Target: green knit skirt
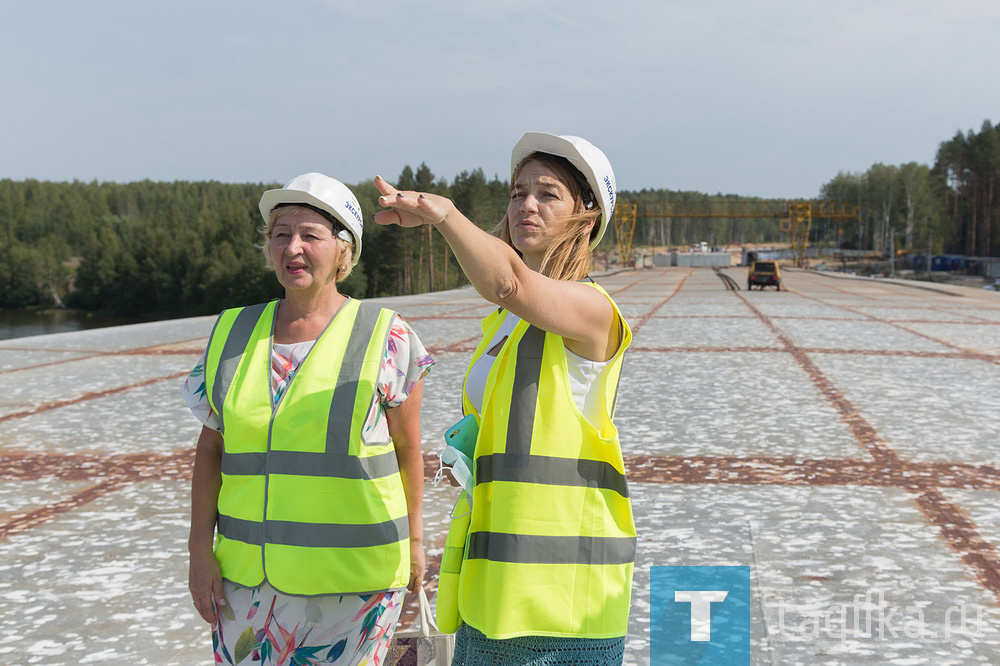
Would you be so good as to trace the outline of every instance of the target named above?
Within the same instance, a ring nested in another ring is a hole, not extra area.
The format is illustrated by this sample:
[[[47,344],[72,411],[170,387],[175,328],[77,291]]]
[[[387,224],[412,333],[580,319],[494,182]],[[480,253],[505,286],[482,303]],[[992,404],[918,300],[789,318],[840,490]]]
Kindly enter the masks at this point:
[[[532,636],[498,640],[488,638],[481,632],[463,623],[456,633],[456,642],[452,666],[605,666],[621,666],[623,661],[625,638],[599,639]]]

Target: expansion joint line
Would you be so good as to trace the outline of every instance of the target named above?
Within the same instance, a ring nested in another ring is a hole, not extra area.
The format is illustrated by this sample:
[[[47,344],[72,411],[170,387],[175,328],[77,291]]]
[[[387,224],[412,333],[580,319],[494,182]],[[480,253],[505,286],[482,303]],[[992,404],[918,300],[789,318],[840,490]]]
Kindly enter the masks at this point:
[[[980,583],[1000,602],[1000,559],[995,548],[980,535],[974,524],[957,505],[949,501],[929,480],[920,480],[899,485],[905,489],[917,494],[917,504],[926,518],[937,527],[949,545],[974,572]],[[841,416],[858,442],[865,448],[878,464],[885,467],[887,471],[898,470],[905,465],[904,461],[886,445],[875,429],[800,347],[794,344],[767,316],[754,306],[741,293],[735,292],[737,296],[776,337],[803,369],[816,386]]]
[[[443,346],[436,346],[428,347],[427,351],[430,355],[435,356],[442,353],[451,353],[467,351],[471,351],[475,349],[475,343],[479,341],[481,336],[477,335]]]
[[[127,385],[101,391],[85,393],[75,398],[59,401],[49,402],[29,409],[0,416],[0,423],[26,417],[75,404],[116,394],[139,388],[163,381],[179,378],[188,375],[189,370],[169,375],[158,377]]]
[[[639,278],[625,285],[614,290],[609,290],[609,293],[613,295],[619,295],[641,283],[654,279],[658,275],[655,274],[651,275],[647,275]]]
[[[672,292],[638,320],[631,328],[634,337],[642,327],[680,291],[687,280],[695,272],[692,268],[678,283]]]
[[[161,349],[167,345],[174,345],[206,340],[205,336],[182,340],[175,342],[140,348],[112,351],[62,350],[60,349],[0,347],[0,350],[13,351],[56,352],[67,352],[83,354],[75,357],[1,370],[0,374],[6,374],[19,372],[57,365],[79,362],[96,358],[128,356],[192,355],[201,353],[202,349]]]
[[[80,507],[123,487],[128,482],[121,480],[105,480],[61,500],[26,513],[18,514],[0,526],[0,540],[30,529],[54,517]]]
[[[993,355],[972,351],[909,328],[897,322],[886,320],[856,309],[827,301],[822,299],[795,291],[797,296],[831,307],[862,316],[871,321],[887,325],[949,348],[953,350],[963,358],[971,360],[977,360],[1000,365],[1000,356]]]

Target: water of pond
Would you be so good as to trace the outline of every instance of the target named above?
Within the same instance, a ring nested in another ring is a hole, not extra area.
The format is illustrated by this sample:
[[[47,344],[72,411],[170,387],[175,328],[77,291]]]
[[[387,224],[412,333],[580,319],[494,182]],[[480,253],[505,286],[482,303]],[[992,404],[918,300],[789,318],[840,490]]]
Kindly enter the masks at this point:
[[[5,309],[0,309],[0,340],[7,339],[122,325],[147,321],[139,318],[115,317],[75,311],[59,310],[40,311]]]

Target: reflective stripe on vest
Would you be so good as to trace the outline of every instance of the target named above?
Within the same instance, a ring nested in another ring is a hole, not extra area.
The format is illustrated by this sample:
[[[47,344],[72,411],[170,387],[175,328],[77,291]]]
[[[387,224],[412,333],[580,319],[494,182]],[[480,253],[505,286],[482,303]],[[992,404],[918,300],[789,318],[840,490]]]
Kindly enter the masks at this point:
[[[625,475],[617,470],[607,461],[573,459],[521,454],[498,454],[481,456],[476,461],[476,484],[496,481],[510,481],[570,486],[589,486],[611,490],[624,497],[629,497]],[[511,419],[516,417],[512,410]]]
[[[570,536],[544,536],[488,532],[477,532],[470,535],[467,559],[488,559],[493,561],[544,564],[579,564],[602,565],[627,564],[634,562],[636,539],[632,537],[618,538]]]
[[[608,417],[589,425],[575,404],[568,383],[564,343],[560,337],[520,321],[494,361],[484,393],[475,460],[476,480],[470,530],[459,586],[459,606],[463,620],[493,639],[535,635],[611,638],[626,634],[636,536],[618,437],[610,418],[616,400],[623,353],[632,336],[612,300],[612,304],[623,328],[621,346],[591,390],[598,391]],[[469,367],[487,350],[506,313],[498,312],[484,319],[483,336]],[[466,413],[473,411],[466,395],[464,402]]]
[[[224,401],[235,374],[254,329],[268,304],[264,303],[245,307],[239,311],[226,339],[218,364],[218,368],[211,392],[212,402],[220,424],[220,432],[224,433],[224,415],[223,411]]]
[[[205,388],[223,427],[224,442],[216,553],[225,578],[244,586],[256,586],[266,579],[274,588],[289,594],[308,595],[374,592],[406,586],[409,566],[408,523],[405,500],[392,441],[363,444],[360,433],[373,399],[386,342],[395,312],[349,299],[322,333],[290,381],[279,407],[272,409],[270,393],[270,358],[276,303],[223,312],[210,339]]]
[[[323,547],[356,548],[394,543],[408,535],[408,518],[406,517],[372,525],[340,524],[320,524],[298,523],[286,521],[269,520],[264,523],[262,539],[261,523],[237,519],[227,516],[219,516],[218,527],[221,534],[230,539],[235,539],[249,544],[262,545],[266,542],[293,546],[310,547]]]

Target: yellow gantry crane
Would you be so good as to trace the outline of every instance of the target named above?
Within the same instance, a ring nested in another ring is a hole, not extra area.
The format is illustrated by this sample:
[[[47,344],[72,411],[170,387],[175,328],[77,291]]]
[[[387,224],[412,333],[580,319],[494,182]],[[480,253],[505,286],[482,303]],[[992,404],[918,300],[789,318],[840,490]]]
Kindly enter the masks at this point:
[[[637,215],[637,203],[618,202],[614,211],[613,218],[615,229],[616,244],[622,264],[627,266],[631,254]]]
[[[618,250],[623,263],[627,263],[631,253],[636,222],[640,218],[715,218],[748,219],[773,218],[779,220],[779,231],[788,234],[796,266],[805,267],[809,235],[813,219],[830,219],[840,224],[849,219],[860,220],[860,206],[839,201],[815,201],[803,200],[791,201],[769,200],[751,201],[705,200],[693,201],[640,203],[620,202],[615,207],[614,221]]]

